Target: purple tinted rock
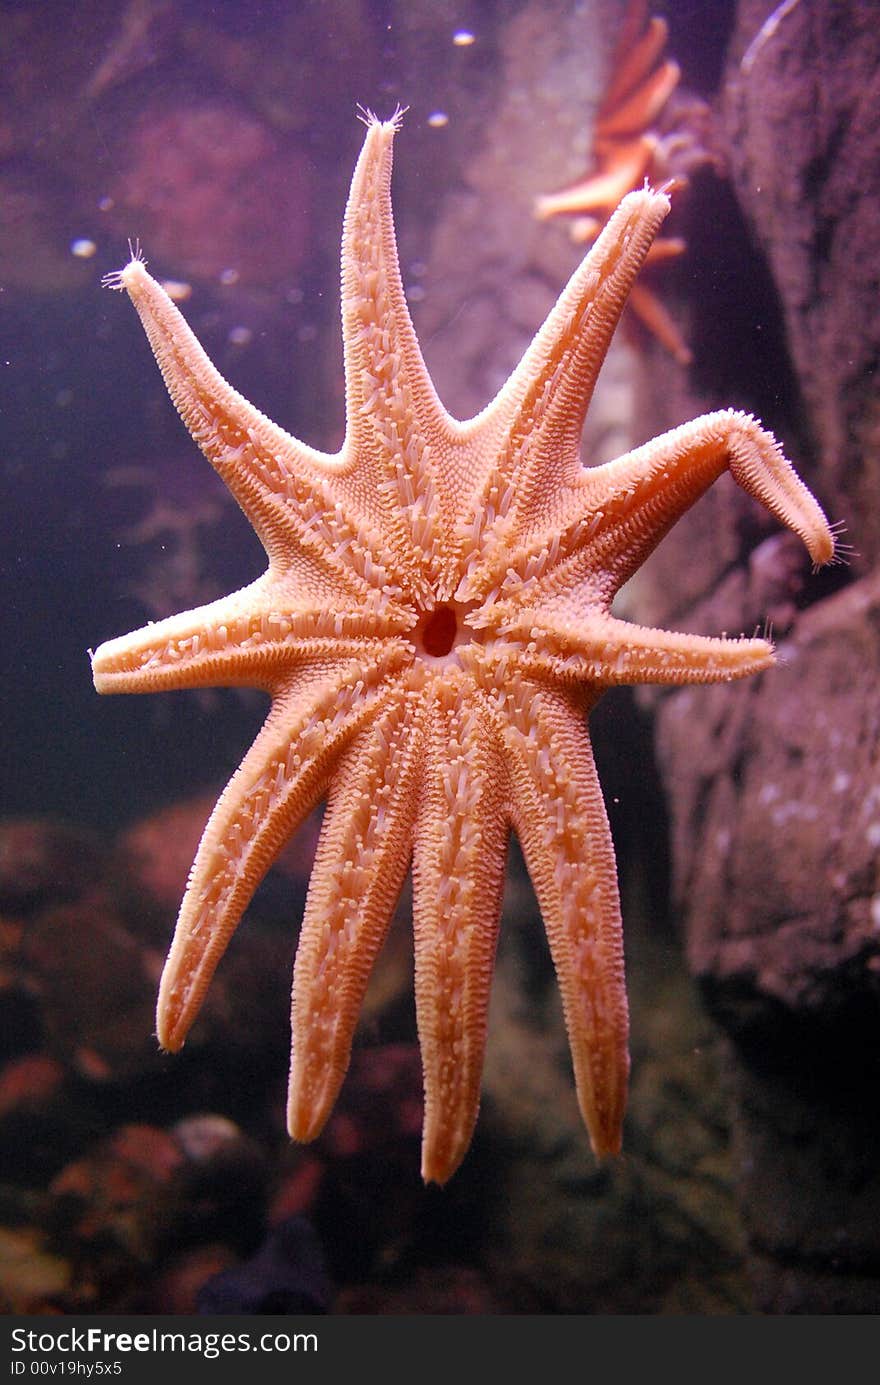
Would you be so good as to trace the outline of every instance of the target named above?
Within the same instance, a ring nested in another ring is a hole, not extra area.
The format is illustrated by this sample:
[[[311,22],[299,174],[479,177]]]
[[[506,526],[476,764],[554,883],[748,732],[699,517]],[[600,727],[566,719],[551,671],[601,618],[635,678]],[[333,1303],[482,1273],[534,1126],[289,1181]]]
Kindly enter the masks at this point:
[[[880,1004],[880,709],[875,672],[880,664],[880,578],[880,574],[850,587],[801,615],[791,638],[780,645],[778,667],[741,689],[687,690],[665,701],[659,714],[658,749],[666,773],[672,816],[677,907],[686,924],[690,968],[725,1004],[735,1030],[737,998],[744,998],[750,1025],[762,1003],[810,1013],[832,1011],[861,992]]]
[[[877,401],[877,363],[880,344],[876,268],[880,254],[880,127],[875,117],[880,93],[880,33],[875,6],[865,0],[838,0],[828,5],[799,4],[778,7],[778,23],[762,28],[770,7],[762,0],[742,0],[724,84],[722,119],[726,131],[730,174],[739,200],[766,255],[781,298],[789,344],[816,444],[823,497],[858,535],[856,565],[864,573],[880,554],[880,510],[876,503],[880,479],[880,408]]]

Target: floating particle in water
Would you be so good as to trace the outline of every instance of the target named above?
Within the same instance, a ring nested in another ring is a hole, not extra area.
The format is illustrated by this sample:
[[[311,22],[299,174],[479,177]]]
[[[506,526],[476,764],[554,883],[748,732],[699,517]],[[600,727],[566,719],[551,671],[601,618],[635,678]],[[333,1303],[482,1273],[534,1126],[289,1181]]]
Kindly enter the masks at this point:
[[[228,337],[229,343],[236,346],[245,346],[250,344],[253,338],[253,334],[252,329],[244,325],[236,325],[229,330]]]
[[[162,286],[167,294],[173,301],[178,302],[186,301],[191,297],[192,291],[192,285],[186,281],[166,279],[162,281]]]
[[[85,237],[73,239],[70,245],[70,251],[76,257],[85,259],[90,258],[96,253],[97,247],[96,243],[92,239]]]
[[[453,45],[461,47],[466,47],[472,45],[476,40],[475,35],[470,31],[464,29],[460,29],[455,32],[453,36]]]
[[[433,128],[442,128],[449,124],[449,117],[447,113],[439,110],[431,113],[427,120],[427,124]]]

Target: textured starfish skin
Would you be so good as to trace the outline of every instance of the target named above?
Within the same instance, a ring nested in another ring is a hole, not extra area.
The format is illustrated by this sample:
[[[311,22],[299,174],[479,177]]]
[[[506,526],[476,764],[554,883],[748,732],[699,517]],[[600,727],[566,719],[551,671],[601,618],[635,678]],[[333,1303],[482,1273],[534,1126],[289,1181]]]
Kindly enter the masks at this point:
[[[443,1183],[464,1157],[476,1121],[508,835],[517,832],[543,916],[562,995],[580,1106],[597,1157],[619,1150],[628,1076],[628,1021],[614,852],[585,720],[588,710],[611,684],[709,682],[747,675],[773,663],[772,645],[762,639],[720,639],[642,628],[610,615],[611,599],[675,521],[724,470],[802,538],[815,564],[830,560],[834,543],[824,516],[772,437],[747,415],[724,410],[686,424],[605,466],[583,468],[578,441],[592,388],[629,290],[669,206],[666,196],[646,189],[625,197],[498,396],[473,420],[458,423],[440,405],[423,361],[401,289],[390,200],[392,145],[398,122],[370,118],[347,206],[341,250],[347,431],[338,455],[319,454],[270,422],[220,378],[177,309],[136,257],[111,281],[131,295],[181,419],[257,530],[268,556],[268,571],[240,592],[103,644],[92,657],[99,692],[141,692],[212,685],[255,684],[272,696],[267,720],[216,806],[197,852],[160,988],[157,1035],[166,1050],[181,1047],[227,943],[261,878],[290,834],[322,797],[327,803],[294,966],[289,1129],[298,1141],[318,1135],[341,1086],[367,980],[412,858],[417,1018],[424,1070],[423,1177]]]

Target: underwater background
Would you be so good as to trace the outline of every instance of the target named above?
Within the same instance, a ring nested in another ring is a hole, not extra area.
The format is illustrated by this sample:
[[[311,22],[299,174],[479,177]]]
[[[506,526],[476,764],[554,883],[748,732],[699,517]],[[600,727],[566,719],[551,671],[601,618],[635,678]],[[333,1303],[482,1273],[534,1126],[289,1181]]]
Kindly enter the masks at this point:
[[[880,33],[872,0],[671,0],[646,7],[623,0],[315,0],[311,3],[85,0],[66,7],[0,0],[0,441],[3,704],[0,856],[0,1307],[4,1312],[641,1313],[872,1313],[880,1309],[880,408],[878,404],[880,217]],[[154,1035],[155,989],[190,864],[207,815],[265,714],[261,695],[227,690],[101,700],[93,690],[87,652],[105,639],[244,585],[262,569],[260,543],[178,421],[131,306],[99,285],[137,239],[225,378],[281,426],[319,448],[336,449],[344,428],[337,261],[343,207],[362,136],[358,103],[383,117],[408,106],[395,154],[394,201],[404,283],[424,354],[445,405],[460,418],[479,411],[519,358],[590,239],[592,209],[539,212],[541,200],[622,162],[602,99],[625,58],[621,33],[663,16],[670,91],[644,118],[653,181],[674,177],[673,253],[644,271],[645,296],[627,310],[586,422],[584,460],[602,461],[710,407],[745,407],[772,429],[847,541],[846,562],[814,575],[794,539],[725,483],[706,495],[622,594],[622,615],[708,634],[772,627],[779,666],[743,685],[608,693],[590,720],[621,873],[631,1014],[632,1081],[622,1156],[597,1166],[578,1115],[558,995],[539,915],[516,846],[511,852],[480,1120],[466,1162],[443,1190],[419,1180],[421,1093],[406,896],[371,983],[350,1070],[325,1133],[311,1146],[292,1146],[284,1128],[290,972],[316,837],[314,818],[292,839],[249,908],[182,1054],[160,1054]]]

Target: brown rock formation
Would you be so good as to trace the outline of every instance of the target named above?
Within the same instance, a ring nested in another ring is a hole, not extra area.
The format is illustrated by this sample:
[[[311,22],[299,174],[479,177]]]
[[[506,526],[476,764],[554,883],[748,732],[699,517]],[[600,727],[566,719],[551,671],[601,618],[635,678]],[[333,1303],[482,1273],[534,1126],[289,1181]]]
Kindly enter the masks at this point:
[[[735,192],[767,257],[781,299],[790,350],[807,409],[825,499],[841,502],[834,516],[844,517],[856,543],[855,569],[866,572],[880,555],[880,395],[877,388],[877,365],[880,354],[880,315],[877,310],[877,265],[880,258],[880,133],[876,117],[880,96],[880,34],[875,7],[867,0],[834,0],[817,6],[802,0],[780,15],[776,29],[761,27],[772,7],[764,0],[741,0],[723,90],[722,113]]]

